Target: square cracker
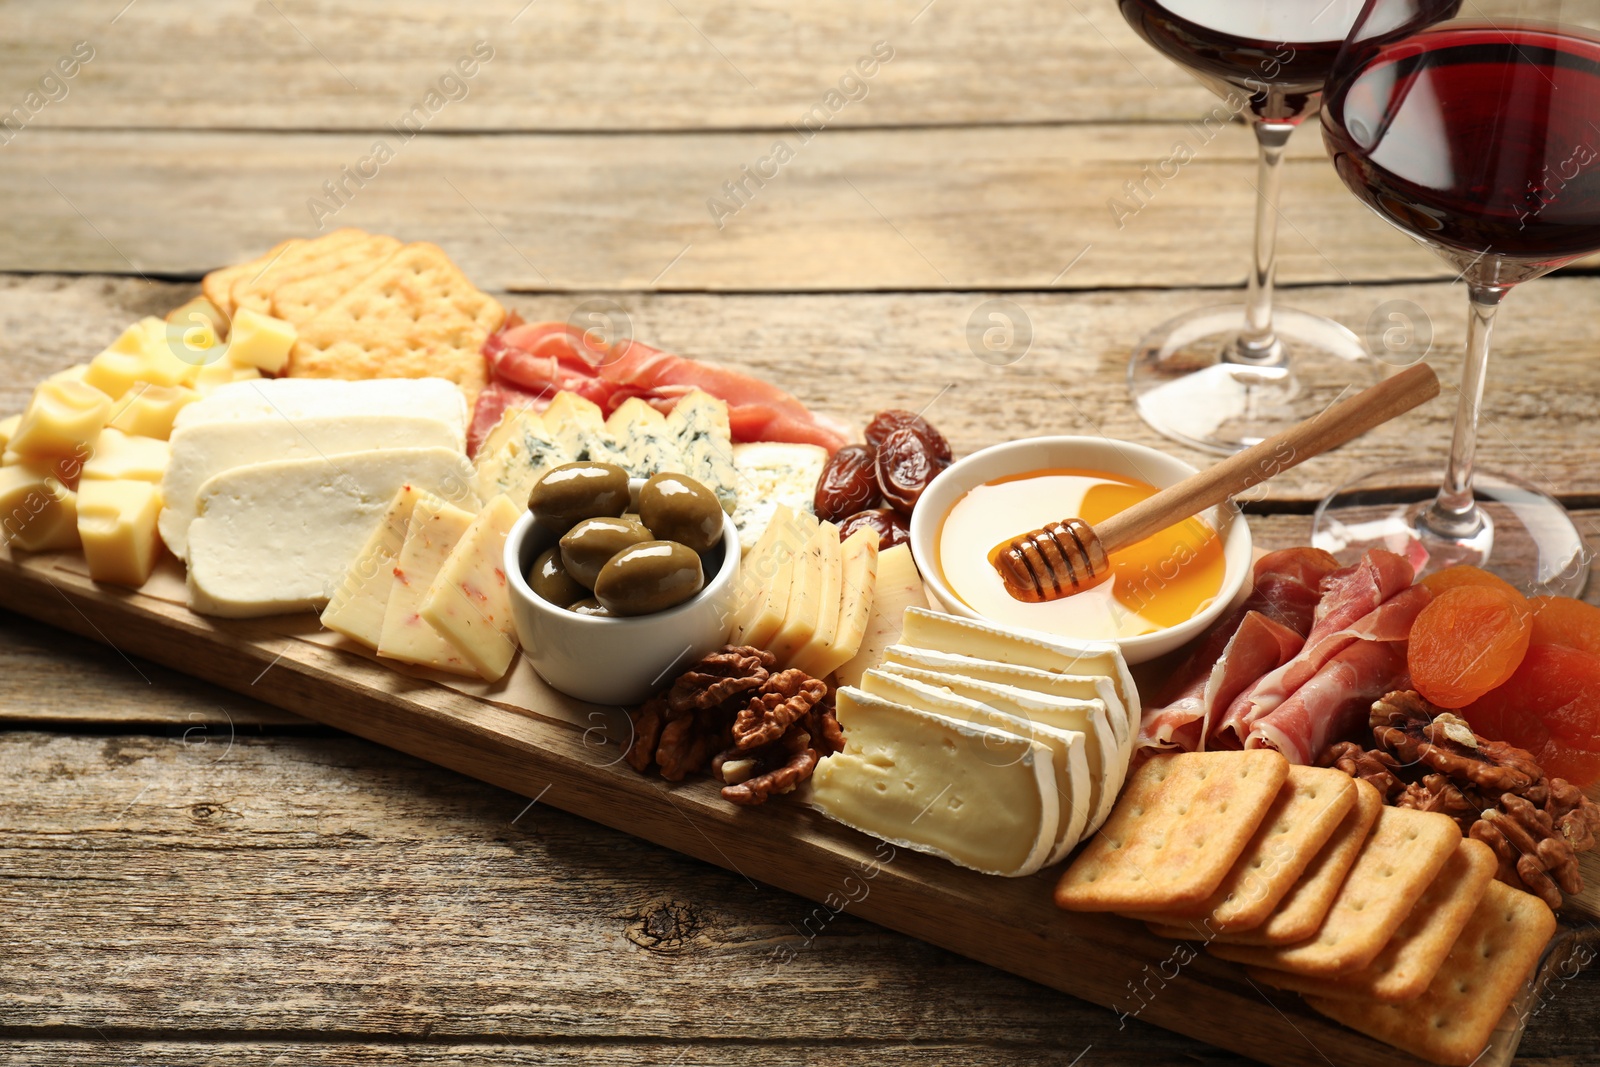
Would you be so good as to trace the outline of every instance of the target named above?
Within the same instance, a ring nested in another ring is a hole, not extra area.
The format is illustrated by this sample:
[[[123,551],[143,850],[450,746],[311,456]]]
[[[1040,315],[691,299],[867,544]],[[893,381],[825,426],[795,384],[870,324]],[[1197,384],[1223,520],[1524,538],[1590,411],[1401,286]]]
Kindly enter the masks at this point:
[[[487,381],[481,348],[488,335],[504,321],[505,311],[497,301],[477,290],[435,244],[419,243],[404,246],[325,310],[299,326],[297,340],[291,352],[291,376],[360,379],[387,377],[441,377],[461,385],[470,406]]]
[[[303,239],[292,238],[279,243],[259,258],[213,271],[204,276],[201,283],[203,295],[230,320],[234,310],[231,294],[233,286],[240,280],[249,278],[268,268],[281,257],[299,245],[305,243]]]
[[[1288,763],[1278,752],[1260,751],[1185,753],[1152,757],[1128,782],[1108,821],[1062,876],[1054,892],[1057,906],[1076,911],[1155,910],[1198,905],[1215,891],[1257,830],[1288,776]]]
[[[1222,931],[1255,929],[1268,919],[1355,806],[1357,793],[1354,780],[1338,769],[1292,766],[1277,798],[1241,856],[1214,893],[1198,907],[1189,912],[1127,913],[1131,917],[1152,923],[1178,925],[1195,919],[1204,922],[1208,929]]]
[[[1212,942],[1206,947],[1217,956],[1237,962],[1311,976],[1345,975],[1368,966],[1377,957],[1455,851],[1462,837],[1456,822],[1442,813],[1385,807],[1316,933],[1302,942],[1273,946],[1245,946]]]
[[[369,237],[365,232],[355,228],[341,228],[321,236],[307,240],[288,250],[267,268],[236,280],[230,293],[234,310],[245,308],[270,315],[273,292],[283,283],[312,275],[321,271],[323,263],[350,245]]]
[[[346,246],[320,264],[318,272],[301,278],[283,281],[272,293],[272,315],[297,325],[312,319],[369,276],[401,247],[400,241],[388,236],[375,235],[353,245]]]
[[[1398,1005],[1375,1000],[1305,996],[1310,1008],[1355,1030],[1435,1063],[1464,1067],[1476,1061],[1556,929],[1556,919],[1547,905],[1532,895],[1493,880],[1423,995]]]
[[[1304,940],[1317,931],[1385,805],[1382,795],[1372,784],[1352,778],[1356,788],[1356,803],[1335,832],[1269,918],[1257,928],[1248,931],[1220,932],[1209,927],[1202,921],[1188,920],[1172,925],[1150,923],[1150,929],[1157,935],[1176,939],[1254,945],[1290,944]]]
[[[1462,839],[1449,860],[1376,959],[1365,968],[1348,975],[1319,979],[1251,967],[1251,974],[1268,984],[1307,994],[1374,999],[1397,1004],[1423,995],[1479,904],[1495,874],[1498,862],[1493,850],[1478,840]]]

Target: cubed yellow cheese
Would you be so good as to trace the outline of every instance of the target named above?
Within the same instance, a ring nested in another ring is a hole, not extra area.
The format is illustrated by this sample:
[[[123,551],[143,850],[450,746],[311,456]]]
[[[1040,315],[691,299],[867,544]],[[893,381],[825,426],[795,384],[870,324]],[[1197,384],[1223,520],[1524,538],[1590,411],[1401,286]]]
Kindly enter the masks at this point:
[[[8,451],[10,442],[16,433],[23,416],[19,413],[0,420],[0,451]]]
[[[830,639],[824,642],[820,635],[793,664],[814,677],[825,678],[857,654],[865,634],[873,602],[877,569],[879,536],[877,531],[864,527],[852,534],[841,546],[842,561],[839,614]]]
[[[85,380],[90,364],[77,364],[48,376],[47,380],[66,380],[81,381]]]
[[[783,621],[766,646],[774,655],[781,666],[787,666],[816,636],[823,617],[828,616],[827,626],[830,631],[837,621],[839,580],[841,561],[838,529],[833,523],[821,523],[803,550],[796,564]]]
[[[386,608],[390,593],[395,583],[395,561],[404,542],[412,514],[421,493],[413,486],[405,485],[397,491],[385,514],[333,593],[320,618],[324,626],[376,650],[381,639]]]
[[[783,622],[796,569],[805,547],[818,527],[817,520],[813,515],[780,508],[740,570],[741,604],[736,611],[733,630],[735,643],[766,647]]]
[[[228,331],[228,318],[210,300],[203,296],[197,296],[168,312],[164,320],[169,324],[174,324],[186,327],[199,325],[202,319],[210,325],[212,335],[217,338],[226,338]]]
[[[291,323],[261,313],[248,308],[238,308],[231,322],[226,358],[237,367],[250,367],[269,374],[279,374],[287,365],[290,351],[297,337],[297,331]]]
[[[856,655],[836,669],[839,685],[858,685],[866,670],[878,665],[886,649],[900,640],[904,611],[910,607],[927,607],[928,601],[922,580],[911,555],[909,545],[900,544],[880,552],[872,603],[867,626]]]
[[[524,510],[502,494],[490,500],[461,538],[431,584],[420,611],[421,617],[448,641],[483,679],[493,681],[506,674],[519,644],[512,618],[509,584],[503,566],[504,547],[511,529]]]
[[[24,462],[0,468],[0,541],[28,551],[41,551],[70,548],[78,545],[76,494],[53,474],[49,464],[35,461]]]
[[[81,477],[86,480],[132,480],[160,483],[170,459],[170,447],[167,441],[155,438],[126,434],[108,425],[95,439],[90,457],[84,462]]]
[[[86,382],[67,380],[42,382],[37,388],[7,448],[24,456],[51,457],[85,456],[89,445],[108,421],[112,407],[112,398]]]
[[[476,674],[461,654],[420,616],[420,608],[429,588],[455,546],[472,523],[473,515],[429,493],[421,497],[413,510],[406,537],[394,566],[395,581],[386,603],[384,622],[377,650],[380,656],[460,674]]]
[[[89,363],[84,380],[113,398],[120,398],[140,383],[169,386],[192,383],[206,359],[206,348],[189,349],[181,329],[175,328],[169,331],[168,324],[159,319],[148,317],[129,326],[117,340]]]
[[[164,440],[169,439],[174,421],[183,407],[199,399],[200,393],[186,386],[169,386],[147,385],[141,388],[131,390],[114,404],[108,425],[126,434]]]
[[[262,378],[258,370],[252,367],[241,367],[226,359],[220,359],[201,367],[195,381],[195,388],[202,393],[208,393],[220,386],[237,381]]]
[[[159,488],[150,481],[115,479],[83,482],[80,486],[77,503],[77,527],[91,576],[96,581],[139,587],[147,581],[159,556],[161,544],[156,528],[161,502]]]

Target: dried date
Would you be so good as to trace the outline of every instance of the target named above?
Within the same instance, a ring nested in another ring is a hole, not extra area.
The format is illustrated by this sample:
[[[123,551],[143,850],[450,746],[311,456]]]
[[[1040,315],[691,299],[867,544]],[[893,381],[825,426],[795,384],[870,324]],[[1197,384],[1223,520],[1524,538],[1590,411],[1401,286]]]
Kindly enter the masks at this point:
[[[819,477],[814,496],[814,512],[821,520],[834,522],[870,507],[878,501],[880,494],[876,471],[876,448],[869,445],[846,445],[837,451]]]
[[[877,508],[857,512],[843,521],[839,531],[841,540],[846,539],[858,529],[870,527],[879,533],[879,549],[884,550],[909,541],[909,529],[904,518],[900,514],[889,508]]]
[[[923,438],[909,427],[891,431],[877,451],[876,466],[879,485],[886,502],[902,514],[909,517],[921,496],[940,469]]]
[[[936,471],[950,464],[953,454],[947,440],[931,423],[918,414],[900,409],[890,409],[879,412],[866,427],[865,434],[866,442],[875,448],[881,448],[884,441],[895,431],[904,429],[914,432],[923,442],[929,455],[933,461]]]

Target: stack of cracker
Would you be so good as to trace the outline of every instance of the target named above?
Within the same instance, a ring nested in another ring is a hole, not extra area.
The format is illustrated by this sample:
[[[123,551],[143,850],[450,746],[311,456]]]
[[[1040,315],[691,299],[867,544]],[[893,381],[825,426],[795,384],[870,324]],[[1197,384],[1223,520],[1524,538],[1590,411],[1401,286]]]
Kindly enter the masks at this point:
[[[1288,765],[1280,754],[1264,751],[1177,754],[1153,758],[1132,778],[1103,830],[1061,877],[1054,896],[1059,907],[1077,911],[1113,911],[1144,922],[1158,935],[1203,942],[1217,956],[1247,965],[1252,979],[1301,994],[1311,1008],[1352,1028],[1436,1063],[1469,1065],[1478,1057],[1555,930],[1555,917],[1539,898],[1495,881],[1496,857],[1482,842],[1463,838],[1455,822],[1444,814],[1385,807],[1378,789],[1334,770]]]
[[[228,319],[244,307],[292,323],[298,331],[287,371],[290,376],[354,379],[440,377],[459,384],[471,405],[488,380],[481,350],[485,339],[504,322],[505,311],[497,301],[476,289],[435,244],[402,244],[394,238],[346,227],[317,238],[285,241],[258,259],[209,273],[201,283],[205,296]]]

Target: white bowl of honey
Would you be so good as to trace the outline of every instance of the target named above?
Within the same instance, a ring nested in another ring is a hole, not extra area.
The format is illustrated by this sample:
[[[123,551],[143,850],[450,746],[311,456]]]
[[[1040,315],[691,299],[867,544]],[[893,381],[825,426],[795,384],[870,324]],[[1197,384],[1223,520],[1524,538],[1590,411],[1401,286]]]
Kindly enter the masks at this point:
[[[1246,521],[1233,504],[1211,509],[1111,555],[1107,577],[1067,597],[1038,604],[1014,599],[989,561],[992,550],[1014,537],[1067,518],[1079,517],[1092,526],[1196,472],[1191,465],[1146,446],[1098,437],[1058,436],[1023,439],[988,448],[959,460],[936,477],[920,498],[910,525],[910,548],[929,591],[951,613],[1079,640],[1116,642],[1129,663],[1143,662],[1172,651],[1199,634],[1229,607],[1245,587],[1252,563],[1252,542]]]

